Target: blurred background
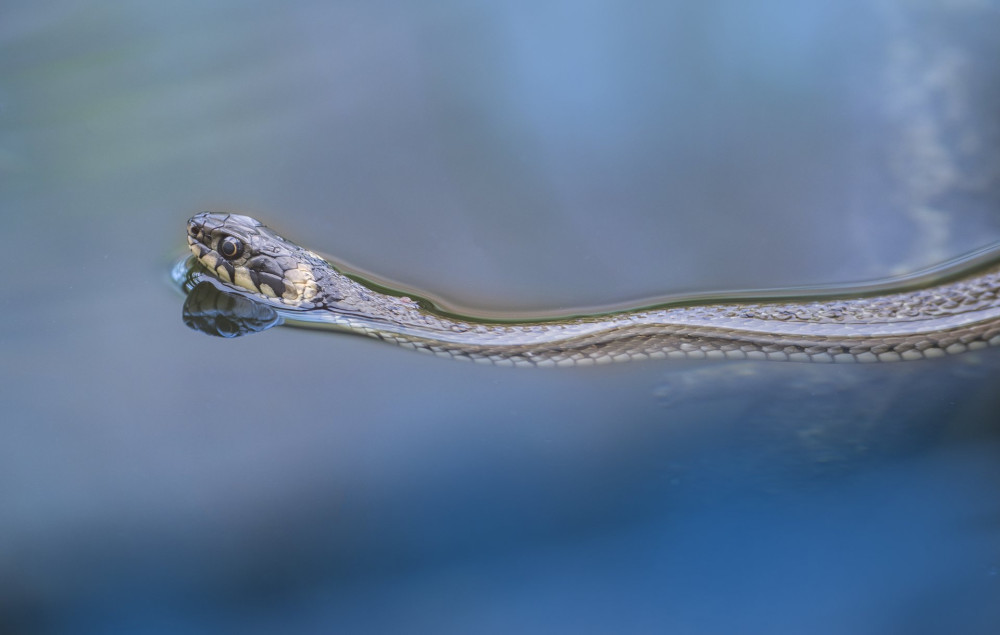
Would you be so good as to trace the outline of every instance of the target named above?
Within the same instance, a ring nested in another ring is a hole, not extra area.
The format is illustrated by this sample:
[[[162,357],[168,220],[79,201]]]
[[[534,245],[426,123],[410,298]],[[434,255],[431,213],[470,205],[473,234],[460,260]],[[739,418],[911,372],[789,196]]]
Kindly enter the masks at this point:
[[[1000,7],[996,0],[559,1],[105,2],[7,0],[0,24],[0,253],[6,264],[0,332],[0,632],[59,633],[995,633],[1000,626],[1000,354],[993,349],[926,363],[845,367],[757,363],[656,362],[551,371],[480,367],[423,356],[359,338],[284,329],[225,342],[186,329],[169,268],[184,255],[184,221],[203,208],[252,214],[296,242],[468,312],[518,314],[574,310],[671,294],[871,280],[920,269],[1000,240]]]

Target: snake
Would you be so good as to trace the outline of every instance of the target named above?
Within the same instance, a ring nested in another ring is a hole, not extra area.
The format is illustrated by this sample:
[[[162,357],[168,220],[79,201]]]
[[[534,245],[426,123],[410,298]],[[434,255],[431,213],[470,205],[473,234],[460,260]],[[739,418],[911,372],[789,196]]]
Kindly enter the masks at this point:
[[[322,324],[329,328],[359,334],[442,357],[513,366],[577,366],[651,359],[739,359],[802,362],[889,362],[935,358],[1000,344],[1000,248],[994,247],[928,275],[886,283],[828,289],[799,297],[734,295],[720,298],[691,298],[657,306],[612,310],[570,317],[515,320],[488,319],[449,313],[425,298],[408,295],[349,274],[321,256],[286,239],[247,215],[202,211],[187,222],[187,243],[201,273],[226,289],[272,307],[293,322]]]

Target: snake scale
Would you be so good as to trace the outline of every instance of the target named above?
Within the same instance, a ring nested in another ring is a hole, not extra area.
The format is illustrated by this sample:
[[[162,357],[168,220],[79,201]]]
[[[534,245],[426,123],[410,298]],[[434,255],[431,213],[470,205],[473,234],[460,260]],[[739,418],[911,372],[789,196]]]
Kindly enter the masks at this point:
[[[225,286],[276,308],[288,317],[369,336],[439,356],[505,365],[564,366],[647,359],[684,358],[715,358],[826,362],[886,362],[937,357],[1000,344],[1000,265],[995,261],[952,275],[947,281],[871,295],[840,297],[830,292],[822,299],[759,301],[722,301],[700,304],[634,309],[566,319],[513,322],[460,318],[435,309],[432,304],[377,290],[341,272],[320,256],[279,236],[254,219],[242,215],[204,212],[188,220],[188,246],[207,275],[217,277]]]

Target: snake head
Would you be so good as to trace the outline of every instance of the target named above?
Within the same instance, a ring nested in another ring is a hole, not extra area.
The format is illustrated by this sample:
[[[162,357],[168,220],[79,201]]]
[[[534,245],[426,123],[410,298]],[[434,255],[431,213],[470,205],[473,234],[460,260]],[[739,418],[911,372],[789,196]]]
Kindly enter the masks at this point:
[[[233,214],[202,212],[191,218],[187,225],[187,239],[191,252],[205,269],[224,283],[252,292],[272,302],[292,306],[307,306],[318,292],[313,264],[319,257],[287,241],[251,217]]]

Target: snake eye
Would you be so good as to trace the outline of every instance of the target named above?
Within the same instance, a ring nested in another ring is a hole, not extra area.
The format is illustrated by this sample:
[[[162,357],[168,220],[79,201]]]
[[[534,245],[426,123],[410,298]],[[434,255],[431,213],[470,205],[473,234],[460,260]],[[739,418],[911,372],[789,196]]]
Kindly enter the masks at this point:
[[[231,236],[227,236],[219,243],[219,252],[225,259],[230,260],[236,259],[243,253],[244,247],[241,241]]]

